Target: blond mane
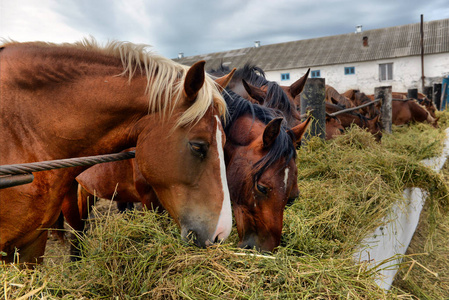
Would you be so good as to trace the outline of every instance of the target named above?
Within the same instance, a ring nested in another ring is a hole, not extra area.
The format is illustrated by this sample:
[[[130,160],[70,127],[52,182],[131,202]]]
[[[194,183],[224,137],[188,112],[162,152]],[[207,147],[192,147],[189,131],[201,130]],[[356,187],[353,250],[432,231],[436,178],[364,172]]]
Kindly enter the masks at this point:
[[[139,73],[146,76],[147,80],[146,93],[148,97],[149,109],[149,113],[159,113],[164,120],[171,115],[176,107],[180,104],[183,94],[184,81],[189,67],[175,62],[169,59],[151,52],[148,45],[139,44],[135,44],[128,42],[110,41],[103,47],[91,36],[73,44],[56,44],[40,42],[33,42],[41,46],[49,46],[74,47],[120,58],[123,66],[123,72],[116,76],[128,76],[130,82],[137,73]],[[175,127],[189,125],[198,121],[203,117],[212,104],[219,110],[220,117],[224,117],[226,110],[226,104],[214,80],[209,76],[205,76],[205,82],[203,86],[200,90],[196,100],[179,118]],[[13,41],[7,41],[2,39],[3,44],[8,44],[12,45],[20,43]]]
[[[75,44],[84,48],[99,51],[108,55],[120,57],[125,70],[119,76],[128,76],[130,82],[137,72],[144,73],[147,78],[146,92],[149,100],[149,113],[159,112],[163,119],[171,115],[182,98],[184,82],[188,67],[175,62],[169,59],[151,52],[148,45],[139,44],[135,44],[128,42],[110,41],[104,47],[100,47],[94,38],[86,38]],[[179,118],[177,122],[177,126],[184,126],[192,124],[202,118],[212,104],[218,109],[221,118],[226,114],[226,104],[220,93],[214,80],[208,76],[206,76],[204,85],[199,92],[197,99],[192,106],[187,109]]]

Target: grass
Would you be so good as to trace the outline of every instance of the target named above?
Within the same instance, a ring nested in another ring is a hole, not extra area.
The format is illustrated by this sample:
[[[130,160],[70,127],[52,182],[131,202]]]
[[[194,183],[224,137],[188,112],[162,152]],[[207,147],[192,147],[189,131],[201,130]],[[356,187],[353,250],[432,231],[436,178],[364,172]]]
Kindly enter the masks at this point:
[[[181,241],[179,231],[169,217],[148,212],[130,212],[123,215],[94,211],[91,230],[81,241],[85,257],[77,262],[69,262],[56,251],[50,253],[43,264],[33,269],[23,269],[17,265],[0,265],[0,298],[10,299],[276,299],[444,299],[449,295],[448,264],[449,226],[447,212],[449,205],[448,171],[443,175],[437,174],[420,164],[419,160],[433,156],[441,151],[443,132],[421,123],[407,128],[394,128],[393,135],[384,135],[382,144],[376,143],[370,135],[354,127],[347,134],[327,143],[315,138],[298,152],[300,199],[285,212],[282,244],[275,253],[268,255],[234,248],[238,240],[235,229],[226,243],[205,249],[201,249]],[[417,234],[402,265],[402,269],[391,291],[386,293],[375,284],[376,270],[370,269],[363,263],[355,263],[352,258],[354,249],[368,233],[381,224],[382,217],[387,215],[393,202],[402,200],[402,189],[407,186],[418,186],[430,192]],[[440,119],[443,128],[449,126],[449,112],[445,112]]]

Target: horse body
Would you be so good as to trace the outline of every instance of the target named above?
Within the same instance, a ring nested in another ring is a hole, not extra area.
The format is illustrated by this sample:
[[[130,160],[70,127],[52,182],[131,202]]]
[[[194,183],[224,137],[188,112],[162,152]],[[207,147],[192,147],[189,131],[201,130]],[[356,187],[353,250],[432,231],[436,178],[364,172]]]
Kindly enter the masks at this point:
[[[411,122],[426,122],[430,124],[436,128],[438,127],[438,119],[433,118],[429,112],[424,107],[419,104],[414,100],[392,100],[392,123],[396,125],[402,125],[407,124]]]
[[[345,93],[341,94],[350,100],[351,100],[355,107],[358,106],[368,103],[372,102],[372,99],[369,97],[364,93],[360,92],[357,90],[349,89],[351,90],[347,90]],[[366,106],[360,109],[359,112],[360,113],[369,118],[374,118],[379,115],[380,115],[380,102],[376,103],[378,104],[374,103],[372,105]]]
[[[362,115],[350,112],[346,112],[344,113],[338,114],[338,119],[340,120],[341,124],[344,128],[350,127],[353,124],[355,124],[363,129],[367,130],[375,137],[377,141],[380,141],[382,136],[381,125],[379,121],[380,115],[372,119],[369,119]],[[326,113],[334,113],[339,111],[343,109],[341,106],[328,103],[326,103]]]
[[[197,63],[189,69],[164,58],[150,55],[141,47],[126,43],[112,43],[104,49],[99,49],[94,42],[85,41],[83,45],[54,45],[42,43],[12,43],[4,45],[0,54],[0,102],[1,124],[0,139],[1,165],[112,153],[136,146],[136,160],[143,175],[152,186],[180,227],[184,239],[190,231],[195,233],[197,243],[203,246],[214,242],[216,238],[226,238],[231,228],[230,206],[226,180],[220,159],[222,148],[222,129],[218,117],[224,113],[224,103],[212,80],[205,79],[204,62]],[[22,262],[39,262],[44,251],[47,236],[46,231],[57,219],[62,206],[62,198],[69,191],[75,178],[84,168],[71,168],[36,173],[32,184],[0,190],[0,250],[8,253],[2,260],[13,261],[14,249],[19,248]]]

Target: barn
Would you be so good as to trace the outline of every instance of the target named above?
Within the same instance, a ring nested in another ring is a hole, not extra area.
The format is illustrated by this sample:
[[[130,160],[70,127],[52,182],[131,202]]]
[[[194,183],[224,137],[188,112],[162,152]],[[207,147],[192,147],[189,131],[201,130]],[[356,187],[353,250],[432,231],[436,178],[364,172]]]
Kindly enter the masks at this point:
[[[246,48],[214,53],[185,57],[181,54],[174,60],[183,64],[190,65],[199,60],[207,60],[206,69],[215,69],[221,64],[234,68],[241,68],[248,62],[256,65],[265,71],[267,79],[283,85],[289,85],[298,79],[310,68],[310,77],[318,77],[325,78],[327,84],[331,85],[339,91],[343,92],[349,89],[356,89],[372,94],[376,86],[392,86],[393,91],[405,92],[409,89],[417,89],[421,92],[423,86],[432,86],[436,84],[441,84],[442,80],[449,75],[449,19],[439,20],[364,31],[362,25],[356,26],[354,32],[338,35],[266,45],[258,41],[254,42],[254,46]],[[421,38],[424,43],[421,47]]]

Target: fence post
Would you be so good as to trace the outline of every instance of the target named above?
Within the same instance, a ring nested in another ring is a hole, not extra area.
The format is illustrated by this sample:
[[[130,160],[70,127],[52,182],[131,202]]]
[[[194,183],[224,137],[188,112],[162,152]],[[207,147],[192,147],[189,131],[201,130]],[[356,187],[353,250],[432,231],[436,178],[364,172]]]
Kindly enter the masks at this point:
[[[381,116],[382,126],[385,132],[388,133],[392,133],[392,86],[386,86],[382,87],[377,87],[375,88],[374,97],[376,99],[380,98],[382,102],[381,111]]]
[[[309,78],[306,83],[303,91],[300,96],[301,106],[301,115],[307,114],[307,112],[312,110],[311,114],[313,118],[312,122],[310,126],[310,130],[304,136],[305,140],[309,140],[312,136],[318,136],[324,140],[326,135],[325,131],[325,78]]]
[[[418,89],[408,89],[407,94],[407,98],[418,99]]]
[[[441,108],[441,96],[442,84],[438,83],[436,83],[435,85],[434,83],[433,94],[433,101],[437,109],[440,110]]]
[[[433,87],[431,86],[428,86],[424,87],[424,89],[423,94],[431,101],[433,101]]]

